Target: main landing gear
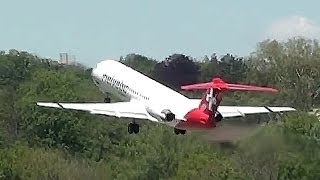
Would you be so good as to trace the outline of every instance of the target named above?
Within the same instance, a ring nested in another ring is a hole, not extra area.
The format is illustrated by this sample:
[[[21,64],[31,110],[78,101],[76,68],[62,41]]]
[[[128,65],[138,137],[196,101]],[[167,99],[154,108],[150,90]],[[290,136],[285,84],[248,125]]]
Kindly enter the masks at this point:
[[[104,103],[110,103],[111,101],[110,97],[109,96],[105,98],[104,99]]]
[[[186,130],[182,130],[180,129],[174,128],[174,133],[177,135],[182,134],[182,135],[186,134]]]
[[[135,133],[135,134],[139,133],[139,124],[137,124],[133,122],[129,124],[128,127],[128,133],[130,134]]]
[[[218,122],[220,122],[223,118],[223,116],[219,113],[217,112],[215,117],[215,121]]]

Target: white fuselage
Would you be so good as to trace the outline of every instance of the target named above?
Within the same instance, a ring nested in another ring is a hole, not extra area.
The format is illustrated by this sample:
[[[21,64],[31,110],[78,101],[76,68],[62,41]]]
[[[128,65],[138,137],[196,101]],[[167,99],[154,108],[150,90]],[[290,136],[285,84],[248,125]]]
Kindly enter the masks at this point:
[[[213,87],[220,85],[227,85],[220,79],[214,79],[209,83],[200,83],[191,85],[183,86],[182,89],[205,89],[206,91],[202,99],[190,99],[183,95],[167,87],[123,64],[114,60],[106,60],[97,64],[92,71],[92,78],[95,83],[103,93],[112,94],[117,97],[122,101],[128,102],[96,103],[65,103],[37,102],[38,106],[87,111],[93,114],[98,114],[116,117],[132,118],[133,120],[128,126],[128,131],[130,134],[139,132],[139,126],[135,120],[148,120],[159,123],[165,124],[174,128],[175,134],[185,134],[186,130],[198,130],[205,131],[226,123],[222,123],[222,118],[229,117],[238,117],[247,114],[252,114],[291,111],[295,111],[295,109],[290,107],[265,107],[235,106],[220,106],[213,110],[212,106],[216,104],[218,95],[213,97]],[[233,88],[238,90],[263,91],[270,91],[270,88],[259,87],[237,84],[231,84]],[[208,84],[211,85],[208,89]]]
[[[117,61],[111,60],[106,60],[97,64],[95,68],[92,71],[92,76],[95,83],[103,93],[110,93],[118,97],[123,101],[130,101],[135,100],[144,103],[147,109],[151,109],[159,112],[165,109],[169,109],[175,114],[177,119],[183,119],[186,113],[190,110],[195,107],[194,103],[189,104],[189,99],[183,95],[169,88],[123,64]],[[167,122],[168,125],[173,126],[178,122],[174,121],[172,122]]]

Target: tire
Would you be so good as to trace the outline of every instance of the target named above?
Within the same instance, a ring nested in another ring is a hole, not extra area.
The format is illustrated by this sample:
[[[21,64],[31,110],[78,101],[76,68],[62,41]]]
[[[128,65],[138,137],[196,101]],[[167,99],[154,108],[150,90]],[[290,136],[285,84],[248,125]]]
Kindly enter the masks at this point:
[[[186,134],[186,130],[180,130],[180,134],[185,135]]]
[[[223,118],[223,116],[219,113],[218,113],[215,118],[215,122],[220,122]]]
[[[108,97],[104,99],[105,104],[106,103],[110,103],[111,101],[112,100]]]
[[[180,134],[180,130],[175,128],[174,127],[174,132],[177,136],[178,135]]]
[[[133,126],[133,132],[136,134],[140,133],[139,132],[139,125],[137,124],[133,124],[132,128]]]
[[[133,124],[131,122],[128,126],[128,133],[131,134],[133,133]]]

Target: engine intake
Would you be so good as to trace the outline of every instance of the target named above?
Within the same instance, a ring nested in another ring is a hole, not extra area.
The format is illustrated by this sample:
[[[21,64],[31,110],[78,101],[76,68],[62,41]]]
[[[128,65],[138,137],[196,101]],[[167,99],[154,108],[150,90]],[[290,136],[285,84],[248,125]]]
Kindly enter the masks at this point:
[[[162,110],[161,113],[165,115],[165,116],[164,120],[167,121],[173,121],[175,118],[175,114],[173,114],[170,110],[166,109],[164,110]]]

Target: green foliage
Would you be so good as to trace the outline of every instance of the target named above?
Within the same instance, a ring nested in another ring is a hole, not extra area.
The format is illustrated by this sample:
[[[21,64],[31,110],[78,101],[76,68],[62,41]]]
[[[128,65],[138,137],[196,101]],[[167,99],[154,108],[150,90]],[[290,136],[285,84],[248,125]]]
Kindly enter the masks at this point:
[[[225,81],[233,83],[238,82],[244,82],[246,77],[247,67],[243,58],[237,58],[232,55],[228,54],[223,56],[222,58],[218,59],[214,53],[209,61],[207,55],[204,59],[202,63],[200,63],[201,70],[201,74],[199,78],[202,81],[206,82],[211,81],[213,77],[218,77],[216,76],[222,77]]]
[[[51,150],[40,148],[30,148],[24,145],[15,145],[14,147],[2,149],[0,152],[1,163],[0,164],[0,179],[37,179],[41,180],[50,179],[104,179],[110,177],[110,171],[107,165],[102,163],[91,163],[84,160],[71,158],[65,156],[65,154],[58,150]]]
[[[300,38],[295,38],[285,42],[281,43],[274,40],[273,41],[269,40],[259,43],[258,49],[250,58],[248,62],[249,69],[248,72],[248,81],[258,84],[265,85],[269,85],[277,87],[281,89],[279,96],[277,97],[278,103],[289,102],[291,105],[304,110],[308,110],[318,101],[312,96],[318,88],[320,83],[320,50],[318,41],[313,41]]]
[[[186,56],[182,54],[173,54],[167,58],[163,61],[157,64],[154,68],[153,74],[156,80],[161,83],[176,90],[180,90],[180,87],[183,85],[196,83],[197,80],[200,73],[199,70],[199,66],[193,62],[191,58]]]
[[[204,62],[200,64],[200,70],[201,74],[199,79],[204,82],[206,82],[211,81],[213,77],[217,76],[219,71],[219,63],[216,57],[217,56],[213,56],[213,59],[212,57],[210,61],[207,56],[206,56],[203,61]]]
[[[223,77],[226,81],[231,82],[244,82],[246,75],[247,68],[245,63],[244,62],[243,58],[237,58],[229,54],[227,54],[220,59],[219,64],[219,71],[218,75],[221,77]]]
[[[197,134],[189,133],[185,136],[175,136],[171,128],[150,122],[143,122],[139,135],[127,135],[127,121],[109,117],[94,115],[82,112],[40,108],[35,105],[36,101],[102,102],[104,97],[91,80],[91,70],[81,66],[68,66],[60,65],[48,59],[42,59],[25,52],[11,50],[7,53],[0,51],[0,159],[0,179],[196,179],[315,179],[319,178],[320,156],[320,123],[316,116],[301,112],[284,117],[282,122],[271,123],[258,129],[255,134],[234,143],[232,147],[220,146],[209,142]],[[294,39],[282,43],[269,40],[259,43],[257,51],[246,59],[227,54],[218,59],[215,53],[201,62],[176,53],[161,63],[141,55],[131,54],[121,58],[121,62],[151,77],[161,76],[166,83],[177,88],[184,83],[192,83],[198,80],[209,81],[215,76],[220,76],[230,82],[244,82],[279,87],[280,93],[276,95],[236,92],[227,94],[222,104],[235,105],[291,105],[305,111],[320,104],[317,94],[319,87],[320,52],[318,42],[302,39]],[[187,92],[189,97],[199,97],[201,93]],[[253,120],[263,118],[259,116],[247,117]]]
[[[293,114],[284,120],[284,127],[287,131],[307,137],[311,138],[315,140],[320,140],[320,122],[318,118],[314,115],[312,115],[305,113],[296,113],[298,114]]]
[[[152,72],[154,68],[157,63],[157,61],[156,61],[144,56],[136,54],[129,54],[123,59],[124,58],[120,58],[120,62],[121,62],[130,67],[136,70],[137,71],[142,73],[150,77],[152,77]]]

